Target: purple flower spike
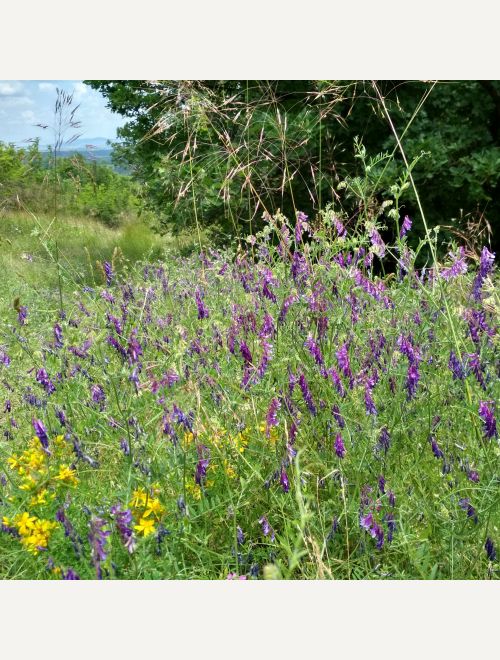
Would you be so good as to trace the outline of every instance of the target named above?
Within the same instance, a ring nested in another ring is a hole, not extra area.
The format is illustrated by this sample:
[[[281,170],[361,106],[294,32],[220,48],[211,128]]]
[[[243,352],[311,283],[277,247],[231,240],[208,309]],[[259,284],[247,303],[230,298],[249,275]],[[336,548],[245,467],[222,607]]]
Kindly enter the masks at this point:
[[[268,520],[266,516],[262,516],[258,521],[261,526],[262,532],[265,537],[269,536],[271,541],[275,541],[275,533],[273,529],[270,525]]]
[[[317,411],[306,379],[302,372],[299,378],[299,385],[305,402],[309,410],[312,415],[316,415]]]
[[[488,559],[492,562],[496,560],[496,552],[493,541],[488,537],[486,540],[485,545],[485,549]]]
[[[195,293],[195,298],[198,311],[198,319],[203,319],[209,317],[209,312],[206,306],[203,301],[201,292],[197,289]]]
[[[103,264],[106,280],[106,285],[109,286],[111,285],[114,275],[112,268],[112,266],[109,262],[105,261]]]
[[[467,517],[473,519],[477,525],[478,519],[477,514],[475,509],[470,503],[469,498],[461,498],[458,503],[461,509],[467,512]]]
[[[483,247],[480,259],[480,267],[473,284],[473,289],[472,291],[474,299],[477,301],[481,300],[481,290],[484,280],[492,270],[495,257],[495,253],[491,253],[486,247]]]
[[[341,434],[337,434],[334,444],[334,449],[337,456],[342,459],[345,456],[346,452],[345,446],[342,438]]]
[[[278,425],[277,411],[280,409],[281,405],[278,399],[276,397],[272,399],[267,412],[266,419],[266,434],[269,438],[269,432],[271,427]]]
[[[491,439],[497,436],[496,420],[493,413],[493,404],[489,402],[480,401],[479,410],[479,414],[482,419],[484,424],[484,432],[487,438]]]
[[[35,433],[44,449],[47,450],[49,445],[49,442],[46,428],[41,420],[32,419],[32,423]]]
[[[410,216],[405,216],[400,231],[400,238],[402,239],[412,227],[412,220],[408,217]]]
[[[284,468],[281,469],[280,479],[280,483],[282,487],[284,492],[287,493],[289,492],[289,481],[288,476]]]
[[[133,533],[131,525],[132,521],[132,512],[128,509],[122,509],[119,504],[111,507],[111,513],[114,517],[118,533],[124,546],[131,555],[134,552],[136,545],[135,539],[133,537]]]
[[[54,346],[57,348],[62,348],[63,346],[63,338],[61,326],[57,323],[54,326],[53,330],[54,336]]]
[[[314,357],[315,361],[318,365],[323,365],[324,363],[323,357],[320,349],[317,343],[313,338],[310,333],[304,344],[305,347],[309,350],[310,354]]]
[[[90,523],[90,528],[89,539],[91,547],[91,555],[95,566],[98,579],[102,579],[102,575],[101,562],[105,561],[107,557],[107,547],[106,549],[107,537],[112,533],[108,530],[103,529],[107,522],[101,518],[93,517]]]

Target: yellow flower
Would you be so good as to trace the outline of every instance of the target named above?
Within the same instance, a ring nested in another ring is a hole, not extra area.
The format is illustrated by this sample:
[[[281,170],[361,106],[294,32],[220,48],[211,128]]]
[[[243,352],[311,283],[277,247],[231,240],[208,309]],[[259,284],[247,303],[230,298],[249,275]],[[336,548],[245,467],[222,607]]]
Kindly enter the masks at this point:
[[[7,461],[8,464],[11,469],[15,470],[19,469],[20,465],[18,457],[16,455],[12,455],[14,456],[8,458]]]
[[[128,506],[135,508],[139,508],[146,505],[148,497],[144,489],[140,488],[133,491],[133,496]]]
[[[190,495],[196,500],[200,500],[201,498],[201,489],[199,485],[190,481],[186,483],[186,493]]]
[[[236,477],[236,473],[233,467],[232,467],[227,459],[224,459],[223,466],[224,464],[224,469],[228,477],[232,479]]]
[[[135,525],[134,528],[145,537],[155,532],[155,526],[154,528],[155,520],[149,519],[141,518],[138,525]]]
[[[29,475],[25,477],[24,478],[19,488],[22,490],[28,491],[31,490],[36,487],[36,480],[30,475]]]
[[[19,532],[22,536],[30,534],[30,530],[34,529],[36,517],[30,517],[29,512],[25,512],[17,516],[14,521],[17,528]]]
[[[56,479],[69,484],[76,485],[78,484],[78,480],[76,476],[76,471],[71,469],[66,465],[60,465],[58,475],[54,477]]]
[[[146,510],[143,515],[143,519],[147,517],[152,513],[158,518],[165,510],[159,500],[155,498],[156,499],[149,499]]]
[[[182,441],[183,447],[184,449],[190,446],[192,443],[194,439],[194,434],[191,432],[185,432],[183,438],[183,443]]]
[[[4,516],[2,519],[2,525],[6,527],[10,527],[11,525],[11,521],[8,517]]]
[[[31,506],[46,504],[47,502],[46,498],[48,493],[47,489],[42,489],[42,490],[34,495],[31,500],[30,503]]]

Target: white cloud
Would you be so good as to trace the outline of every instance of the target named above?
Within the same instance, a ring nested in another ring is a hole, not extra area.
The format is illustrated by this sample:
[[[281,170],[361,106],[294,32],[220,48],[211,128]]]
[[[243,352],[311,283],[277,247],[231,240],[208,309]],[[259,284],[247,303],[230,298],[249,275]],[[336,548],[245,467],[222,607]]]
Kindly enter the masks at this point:
[[[22,83],[18,81],[0,81],[0,96],[16,96],[22,91],[23,87]]]
[[[56,86],[52,83],[44,82],[40,82],[42,83],[38,83],[38,89],[43,92],[52,92],[56,90]]]
[[[0,93],[0,104],[2,108],[12,108],[21,106],[34,105],[34,101],[26,96],[2,96]]]
[[[36,120],[34,112],[31,110],[26,110],[21,113],[22,118],[24,119],[26,124],[32,124]]]
[[[88,93],[88,89],[86,85],[82,82],[79,82],[74,85],[74,90],[75,98],[80,98]]]

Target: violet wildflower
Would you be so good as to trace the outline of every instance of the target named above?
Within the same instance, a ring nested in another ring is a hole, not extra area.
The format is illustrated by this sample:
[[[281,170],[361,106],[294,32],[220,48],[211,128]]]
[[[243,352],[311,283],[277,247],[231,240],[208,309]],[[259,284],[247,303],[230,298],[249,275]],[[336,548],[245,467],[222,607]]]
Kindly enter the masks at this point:
[[[492,253],[484,246],[481,253],[479,270],[474,280],[472,292],[475,300],[477,301],[481,300],[481,289],[484,280],[492,270],[495,257],[495,253]]]
[[[269,536],[271,541],[275,541],[275,533],[268,520],[266,516],[262,516],[258,521],[261,526],[262,532],[265,537]]]
[[[400,231],[400,239],[402,239],[412,227],[412,220],[408,217],[410,216],[405,216]]]
[[[346,392],[340,377],[334,367],[330,367],[326,372],[331,379],[340,397],[345,398]]]
[[[304,344],[305,347],[309,350],[310,354],[314,357],[315,361],[318,365],[323,365],[324,363],[323,357],[320,350],[319,346],[313,338],[311,334],[309,334]]]
[[[470,503],[469,498],[461,498],[458,503],[461,509],[467,512],[467,517],[473,519],[477,525],[478,519],[477,514],[475,509]]]
[[[195,471],[195,481],[199,486],[203,485],[206,478],[207,471],[209,464],[210,460],[208,454],[208,448],[201,444],[198,448],[198,453],[199,459]]]
[[[378,487],[379,491],[382,495],[385,494],[385,489],[386,481],[384,476],[382,475],[381,474],[378,478]]]
[[[407,393],[407,397],[408,401],[412,399],[415,395],[417,387],[420,377],[417,364],[415,363],[409,365],[408,369],[406,383]]]
[[[33,418],[32,423],[35,433],[44,449],[47,450],[49,445],[48,434],[47,436],[47,431],[42,421]]]
[[[3,350],[0,349],[0,363],[7,367],[10,365],[10,358],[7,353]]]
[[[203,319],[209,317],[209,311],[205,304],[204,305],[202,294],[198,288],[195,293],[195,299],[198,311],[198,319]]]
[[[274,277],[270,269],[264,269],[263,273],[262,282],[262,293],[264,297],[270,300],[275,303],[278,301],[275,294],[269,287],[270,284],[277,285],[278,281]]]
[[[465,376],[465,372],[462,364],[453,351],[451,350],[448,365],[449,369],[451,370],[453,375],[453,379],[458,379],[463,380]]]
[[[45,369],[43,367],[37,371],[36,375],[36,379],[44,388],[48,395],[51,395],[56,389],[53,383],[50,379]]]
[[[346,452],[345,446],[342,438],[341,434],[337,434],[334,444],[334,449],[337,456],[342,459],[345,456]]]
[[[307,228],[307,224],[308,216],[302,212],[297,212],[297,217],[295,229],[295,242],[297,246],[302,240],[303,231]]]
[[[438,444],[436,439],[434,435],[429,436],[429,440],[431,444],[431,448],[433,453],[435,457],[439,459],[444,458],[444,455]]]
[[[240,352],[244,360],[246,365],[248,366],[252,365],[253,361],[251,352],[246,343],[247,342],[241,341],[240,344]]]
[[[388,529],[388,533],[387,538],[388,543],[391,543],[393,539],[394,532],[396,531],[396,523],[394,515],[392,512],[390,512],[386,514],[384,518],[387,524]]]
[[[303,398],[309,410],[312,415],[316,415],[317,411],[306,379],[304,374],[301,372],[299,379],[299,386],[301,390]]]
[[[115,520],[117,530],[124,546],[130,554],[134,552],[136,546],[131,525],[132,521],[132,514],[130,509],[122,509],[120,505],[118,504],[111,508],[111,513]]]
[[[383,450],[385,454],[389,450],[391,441],[390,440],[390,435],[388,431],[387,427],[383,427],[380,433],[379,439],[376,448],[378,451]]]
[[[372,387],[370,387],[369,381],[365,386],[365,394],[364,396],[366,412],[369,416],[370,414],[377,415],[377,409],[374,401],[372,395]]]
[[[496,560],[496,552],[494,544],[491,538],[488,537],[486,540],[485,545],[484,547],[488,558],[492,562]]]
[[[137,329],[134,329],[131,334],[128,343],[127,349],[127,353],[129,357],[131,363],[134,363],[138,361],[139,357],[143,352],[141,344],[137,341]]]
[[[21,326],[27,325],[26,324],[26,320],[28,313],[28,308],[25,306],[20,306],[18,309],[18,321]]]
[[[236,531],[237,541],[238,545],[243,545],[245,541],[245,536],[243,530],[238,526]]]
[[[345,423],[344,419],[341,414],[338,406],[334,405],[332,408],[332,414],[339,427],[339,428],[343,429],[345,427]]]
[[[124,438],[123,437],[120,441],[120,447],[126,457],[130,455],[130,447],[128,441]]]
[[[487,438],[491,439],[497,436],[496,420],[494,416],[493,409],[493,403],[491,402],[480,401],[479,410],[479,415],[482,419],[484,424],[484,432]]]
[[[467,361],[467,365],[470,370],[475,376],[478,382],[483,389],[486,390],[486,385],[484,379],[482,368],[479,355],[476,353],[472,353],[470,354],[466,354]]]
[[[395,505],[395,496],[393,492],[394,491],[388,491],[387,496],[388,494],[388,500],[389,504],[393,509]]]
[[[107,557],[107,547],[106,549],[107,537],[112,533],[108,530],[104,530],[104,526],[108,523],[100,517],[93,517],[90,522],[90,526],[89,539],[91,547],[91,556],[95,566],[98,579],[102,579],[102,573],[101,562],[105,561]]]
[[[266,339],[262,339],[261,342],[262,350],[262,354],[261,359],[257,368],[256,377],[257,381],[262,380],[267,370],[270,361],[272,356],[272,346]]]
[[[61,326],[57,323],[56,323],[53,328],[54,338],[54,346],[57,348],[62,348],[63,346],[63,339],[62,330]]]
[[[342,239],[346,237],[347,233],[347,232],[343,224],[339,219],[335,218],[333,218],[333,224],[335,229],[337,233],[338,238]]]
[[[271,400],[266,416],[266,434],[268,438],[269,436],[270,428],[278,425],[277,411],[280,409],[281,405],[278,399],[276,397]]]
[[[272,316],[267,312],[264,317],[263,324],[259,336],[261,338],[266,338],[270,337],[275,334],[274,320]]]
[[[343,373],[350,381],[352,387],[353,376],[351,370],[348,352],[348,348],[345,342],[342,347],[336,353],[336,357],[340,368]]]
[[[373,251],[382,259],[385,255],[385,244],[380,235],[377,229],[374,226],[369,233],[369,236],[373,247]]]
[[[92,401],[95,403],[103,404],[105,400],[105,394],[103,389],[100,385],[96,384],[94,384],[91,388],[91,393]]]
[[[307,279],[309,272],[308,264],[306,259],[300,252],[296,251],[293,255],[292,261],[291,272],[293,279],[298,286],[303,285]]]
[[[288,476],[284,467],[281,468],[280,479],[280,483],[282,487],[284,492],[287,493],[289,492],[289,481]]]
[[[65,572],[62,572],[62,579],[65,580],[80,580],[80,578],[77,573],[70,568]]]
[[[465,274],[467,271],[467,265],[465,261],[465,249],[461,246],[456,254],[450,253],[449,254],[452,259],[452,263],[450,267],[442,269],[440,273],[441,277],[448,281],[449,280],[457,277],[461,274]]]
[[[290,307],[297,299],[295,295],[291,295],[284,299],[284,301],[278,318],[278,324],[283,324],[286,318],[286,316]]]
[[[112,266],[109,262],[105,261],[104,260],[103,267],[106,279],[106,285],[109,286],[111,285],[114,275],[112,268]]]
[[[107,337],[107,342],[116,349],[116,350],[121,356],[125,358],[127,355],[127,351],[122,345],[115,337],[111,336]]]

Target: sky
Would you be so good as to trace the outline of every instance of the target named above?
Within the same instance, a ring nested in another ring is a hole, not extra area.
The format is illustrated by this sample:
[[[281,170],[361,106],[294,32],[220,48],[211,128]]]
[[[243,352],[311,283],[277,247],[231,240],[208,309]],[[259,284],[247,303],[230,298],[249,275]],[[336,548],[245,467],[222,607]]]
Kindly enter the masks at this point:
[[[101,94],[80,81],[61,80],[0,80],[0,141],[8,143],[12,142],[19,146],[26,145],[26,139],[40,137],[42,146],[52,142],[48,127],[46,130],[36,127],[36,123],[53,124],[54,106],[56,99],[56,88],[64,89],[67,93],[74,92],[74,104],[81,104],[76,114],[75,118],[81,121],[82,125],[78,132],[82,134],[82,138],[100,137],[114,139],[116,135],[116,128],[124,124],[126,120],[120,115],[113,113],[105,107],[105,99]]]

